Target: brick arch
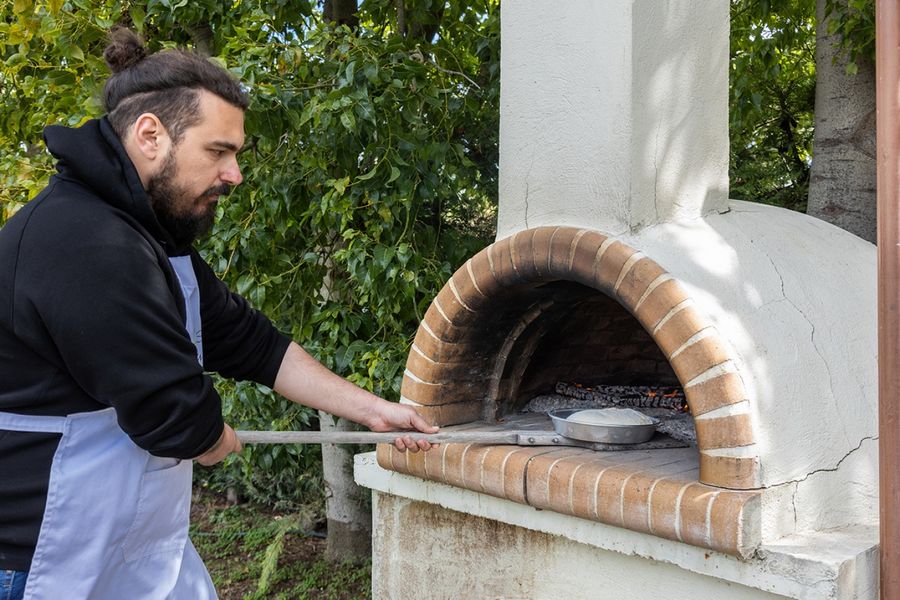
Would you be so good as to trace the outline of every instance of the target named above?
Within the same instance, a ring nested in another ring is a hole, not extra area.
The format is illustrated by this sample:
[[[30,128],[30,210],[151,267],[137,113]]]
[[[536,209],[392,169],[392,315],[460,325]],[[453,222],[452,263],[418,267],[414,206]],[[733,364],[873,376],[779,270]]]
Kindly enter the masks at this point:
[[[759,488],[759,460],[749,414],[747,398],[737,366],[718,333],[677,280],[646,255],[616,239],[591,230],[568,227],[542,227],[525,230],[491,244],[457,270],[430,305],[419,328],[408,359],[401,390],[402,401],[413,405],[440,426],[479,420],[490,414],[496,400],[497,384],[511,346],[520,332],[541,315],[543,309],[539,301],[520,314],[499,316],[505,301],[547,282],[570,281],[600,291],[623,306],[651,336],[668,361],[684,390],[695,420],[700,456],[700,482],[729,489]]]

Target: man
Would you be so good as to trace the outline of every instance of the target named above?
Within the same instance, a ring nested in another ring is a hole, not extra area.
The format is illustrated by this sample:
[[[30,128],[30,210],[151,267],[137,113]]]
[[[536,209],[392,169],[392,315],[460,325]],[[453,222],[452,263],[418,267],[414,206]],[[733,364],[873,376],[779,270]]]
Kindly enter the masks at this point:
[[[380,399],[328,371],[221,283],[190,244],[210,227],[218,200],[243,180],[235,155],[244,143],[243,117],[248,97],[228,73],[195,54],[172,50],[147,56],[140,41],[129,30],[114,30],[105,56],[113,72],[104,90],[107,116],[76,129],[48,127],[44,141],[58,161],[58,171],[46,189],[0,229],[0,474],[0,574],[31,598],[197,598],[216,597],[209,576],[187,537],[192,459],[209,466],[242,449],[233,429],[222,420],[221,401],[204,370],[267,384],[291,400],[359,422],[376,431],[413,430],[436,432],[412,408]],[[429,450],[429,443],[405,435],[394,441],[399,449]]]

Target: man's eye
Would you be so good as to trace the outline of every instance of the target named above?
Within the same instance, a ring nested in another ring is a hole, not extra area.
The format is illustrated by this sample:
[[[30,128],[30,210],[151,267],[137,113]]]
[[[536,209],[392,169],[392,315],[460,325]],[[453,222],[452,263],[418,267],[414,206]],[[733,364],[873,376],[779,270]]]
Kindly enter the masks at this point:
[[[225,153],[225,151],[220,149],[211,149],[212,154],[218,158],[222,157]]]

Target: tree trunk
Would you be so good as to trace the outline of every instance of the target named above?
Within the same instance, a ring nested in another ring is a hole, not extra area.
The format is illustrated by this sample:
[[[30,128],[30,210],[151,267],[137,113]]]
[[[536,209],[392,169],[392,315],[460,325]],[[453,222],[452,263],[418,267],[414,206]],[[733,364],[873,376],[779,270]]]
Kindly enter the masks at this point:
[[[322,444],[323,475],[325,490],[327,526],[326,557],[330,560],[338,562],[347,560],[357,562],[365,561],[371,554],[371,506],[368,500],[368,490],[356,485],[353,476],[353,446],[330,444]],[[339,419],[325,412],[319,410],[320,430],[324,432],[353,430],[353,424],[345,419]],[[332,265],[329,254],[326,264],[327,270],[321,290],[323,297],[333,299],[335,295],[332,285]],[[335,251],[340,243],[336,242],[330,251]]]
[[[349,561],[361,562],[369,558],[371,551],[371,510],[367,495],[367,490],[356,485],[353,476],[353,461],[352,446],[332,444],[322,444],[323,469],[326,491],[327,540],[326,551],[326,558],[335,561]],[[334,419],[330,414],[320,411],[320,431],[347,431],[353,429],[352,423],[344,419]]]
[[[350,26],[352,28],[357,28],[359,21],[357,13],[358,7],[357,0],[325,0],[323,8],[323,15],[326,20],[337,24]]]
[[[875,78],[874,65],[860,62],[857,75],[848,75],[845,70],[848,57],[841,55],[836,45],[839,34],[828,35],[824,0],[817,0],[817,16],[815,128],[807,212],[874,243],[876,238]]]

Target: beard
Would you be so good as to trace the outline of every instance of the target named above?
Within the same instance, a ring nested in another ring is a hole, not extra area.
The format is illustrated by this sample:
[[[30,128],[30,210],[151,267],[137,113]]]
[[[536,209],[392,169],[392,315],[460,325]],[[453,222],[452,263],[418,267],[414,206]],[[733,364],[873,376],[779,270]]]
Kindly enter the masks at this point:
[[[199,196],[191,198],[186,189],[176,183],[177,167],[174,154],[169,154],[159,171],[148,179],[147,192],[151,206],[161,226],[172,238],[177,248],[185,248],[210,231],[215,219],[216,201],[208,202],[209,198],[230,194],[231,186],[225,183],[209,188]],[[202,212],[195,212],[194,206],[203,206]],[[208,200],[206,204],[202,203],[204,199]]]

